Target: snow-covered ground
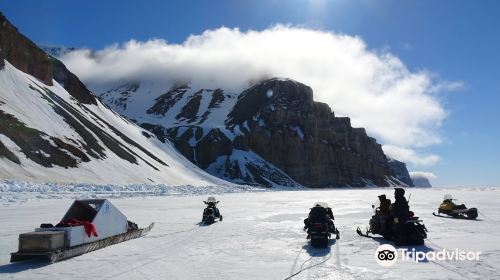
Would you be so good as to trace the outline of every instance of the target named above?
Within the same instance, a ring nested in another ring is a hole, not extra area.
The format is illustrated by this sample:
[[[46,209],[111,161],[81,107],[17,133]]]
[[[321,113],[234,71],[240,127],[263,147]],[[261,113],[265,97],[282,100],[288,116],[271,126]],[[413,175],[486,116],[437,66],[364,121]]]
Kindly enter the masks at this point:
[[[104,198],[116,199],[119,198],[143,196],[187,196],[211,194],[272,191],[269,189],[245,185],[214,185],[204,186],[182,185],[174,186],[166,185],[134,184],[121,186],[121,185],[78,184],[37,183],[30,183],[12,180],[0,180],[0,204],[5,206],[15,204],[23,203],[34,200],[49,199],[81,199]]]
[[[303,268],[319,264],[296,275],[294,279],[500,279],[500,188],[408,189],[407,194],[411,193],[411,207],[424,221],[429,231],[425,246],[415,248],[420,251],[438,251],[444,248],[452,250],[481,251],[480,261],[431,261],[420,263],[400,261],[390,268],[379,266],[374,259],[375,249],[384,241],[359,237],[355,232],[356,227],[366,225],[371,215],[371,206],[377,199],[377,194],[386,193],[392,198],[392,189],[369,189],[278,191],[261,191],[243,188],[237,193],[225,193],[223,189],[214,189],[188,195],[190,191],[186,191],[182,197],[168,192],[161,194],[146,194],[138,192],[136,197],[112,197],[112,202],[127,215],[130,220],[136,221],[141,227],[156,221],[156,226],[148,236],[102,249],[85,255],[50,265],[33,262],[9,264],[9,253],[17,250],[17,238],[19,233],[29,231],[42,222],[57,222],[69,206],[74,196],[91,197],[96,190],[84,192],[83,188],[78,192],[63,192],[55,198],[35,192],[0,191],[3,198],[0,210],[0,279],[283,279]],[[313,249],[309,247],[302,229],[302,222],[314,201],[327,201],[333,209],[342,238],[332,245],[330,250]],[[450,193],[471,207],[478,207],[481,214],[476,221],[446,219],[432,216],[445,193]],[[215,192],[225,221],[209,226],[199,226],[205,194]],[[19,196],[28,197],[22,201]]]

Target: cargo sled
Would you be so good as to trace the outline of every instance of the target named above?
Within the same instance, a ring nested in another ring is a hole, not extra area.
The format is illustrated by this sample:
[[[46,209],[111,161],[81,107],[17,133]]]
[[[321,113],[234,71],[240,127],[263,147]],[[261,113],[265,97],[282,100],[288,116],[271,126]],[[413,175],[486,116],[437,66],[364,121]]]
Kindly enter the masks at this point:
[[[92,199],[88,200],[75,200],[62,219],[60,223],[55,226],[51,224],[43,224],[32,232],[24,233],[19,235],[19,245],[18,252],[11,254],[11,262],[17,262],[36,258],[45,260],[52,263],[80,255],[132,239],[144,236],[153,228],[154,222],[145,228],[138,228],[136,224],[127,220],[126,216],[122,213],[107,199]]]

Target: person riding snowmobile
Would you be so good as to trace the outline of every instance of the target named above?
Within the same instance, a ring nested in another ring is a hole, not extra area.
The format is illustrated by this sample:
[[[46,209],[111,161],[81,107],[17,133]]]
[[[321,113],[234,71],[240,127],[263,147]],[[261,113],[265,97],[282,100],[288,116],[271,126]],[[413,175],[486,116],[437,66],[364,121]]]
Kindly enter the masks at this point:
[[[391,200],[386,198],[386,196],[387,195],[383,194],[379,196],[378,195],[379,201],[379,210],[381,214],[385,215],[389,215],[390,208],[391,204]]]
[[[456,210],[467,209],[467,208],[464,204],[458,205],[453,202],[453,199],[451,195],[446,195],[445,194],[444,199],[439,208],[443,210],[451,211],[452,210]]]
[[[389,229],[388,227],[390,224],[390,212],[391,200],[386,198],[386,194],[381,194],[383,195],[378,196],[379,200],[379,207],[376,209],[379,222],[380,227],[380,231],[382,235],[386,234]]]
[[[443,201],[440,205],[438,209],[438,217],[440,213],[450,216],[454,218],[460,218],[473,219],[477,218],[478,214],[478,212],[477,208],[468,208],[463,204],[459,205],[453,202],[453,198],[450,194],[446,194],[444,197]],[[435,213],[432,214],[436,215]]]
[[[308,218],[304,219],[304,230],[310,231],[310,225],[313,223],[317,222],[322,223],[326,222],[328,225],[328,231],[331,233],[335,233],[335,228],[333,220],[334,220],[334,216],[331,208],[326,205],[326,203],[316,203],[310,210],[309,215],[308,213]],[[309,240],[309,235],[308,238]]]
[[[215,199],[215,197],[209,197],[208,196],[207,201],[202,201],[208,206],[204,209],[203,213],[202,222],[205,223],[212,223],[214,222],[213,218],[218,218],[220,222],[221,220],[222,222],[222,214],[221,216],[219,209],[215,206],[220,202]]]
[[[395,201],[392,205],[389,200],[383,195],[379,195],[380,206],[376,208],[372,205],[375,209],[375,213],[371,218],[369,222],[369,227],[364,234],[359,227],[356,230],[359,236],[370,237],[369,233],[382,235],[384,239],[394,241],[396,246],[405,245],[424,245],[424,239],[427,238],[426,229],[425,225],[410,211],[408,202],[404,196],[405,192],[403,188],[395,188]],[[388,212],[387,210],[387,205],[390,205]]]
[[[395,188],[394,197],[395,195],[395,201],[390,207],[390,217],[391,217],[390,221],[392,224],[392,234],[394,235],[394,239],[398,242],[395,243],[405,244],[408,235],[408,231],[407,222],[409,218],[410,214],[408,202],[404,196],[405,192],[403,188]]]
[[[409,207],[408,202],[404,196],[405,192],[404,189],[400,188],[395,188],[394,197],[395,195],[395,201],[390,207],[390,212],[391,216],[393,219],[394,224],[405,224],[409,217]]]

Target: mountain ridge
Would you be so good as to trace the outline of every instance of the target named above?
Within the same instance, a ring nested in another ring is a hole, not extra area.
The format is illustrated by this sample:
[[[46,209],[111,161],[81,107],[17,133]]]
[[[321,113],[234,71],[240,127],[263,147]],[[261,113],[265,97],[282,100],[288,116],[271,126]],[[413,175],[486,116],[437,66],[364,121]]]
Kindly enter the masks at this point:
[[[0,178],[22,180],[35,182],[113,184],[120,185],[142,183],[177,185],[232,185],[230,183],[208,174],[187,160],[167,141],[161,142],[151,133],[139,127],[115,112],[95,97],[77,77],[66,68],[62,62],[47,54],[17,30],[4,16],[0,16]]]
[[[122,141],[136,149],[147,158],[162,165],[154,154],[139,145],[90,110],[86,112],[91,121],[76,117],[80,112],[67,113],[76,105],[85,110],[85,106],[107,106],[125,117],[124,122],[130,120],[148,131],[141,131],[141,137],[160,140],[162,144],[172,143],[179,152],[192,163],[214,176],[234,183],[273,186],[335,187],[376,185],[381,186],[398,185],[411,186],[411,181],[404,180],[406,174],[396,175],[402,170],[393,168],[376,140],[368,136],[364,128],[353,128],[348,117],[337,117],[327,104],[314,101],[312,89],[302,83],[286,78],[271,78],[258,81],[240,92],[217,88],[207,88],[191,83],[181,83],[169,87],[153,81],[131,81],[103,91],[96,96],[54,56],[68,53],[74,48],[44,47],[47,54],[27,38],[22,35],[2,16],[1,21],[3,27],[0,34],[1,57],[7,61],[12,60],[13,66],[30,75],[34,76],[47,86],[60,85],[80,104],[69,104],[58,94],[51,94],[44,87],[29,85],[30,89],[48,95],[43,98],[59,106],[57,110],[64,120],[75,118],[71,124],[85,123],[85,129],[75,129],[80,132],[88,129],[99,139],[85,138],[96,146],[100,142],[123,160],[136,164],[138,159],[154,170],[158,170],[157,166],[122,147]],[[80,160],[68,159],[65,168],[73,168],[80,162],[90,161],[93,157],[101,161],[103,148],[95,150],[78,142],[74,145],[61,140],[51,141],[59,149]],[[3,157],[18,160],[3,142],[0,147]],[[109,129],[113,135],[110,139],[106,133],[98,132],[100,126]],[[20,41],[20,48],[13,48],[12,40]],[[112,140],[113,136],[120,140],[117,144]]]
[[[211,89],[185,84],[159,90],[148,83],[137,82],[105,91],[99,95],[104,102],[125,116],[153,133],[160,139],[170,139],[181,153],[201,168],[218,177],[235,182],[253,184],[263,184],[270,187],[276,185],[302,185],[310,187],[331,187],[377,185],[381,186],[396,185],[408,185],[397,178],[380,146],[374,138],[368,136],[363,128],[352,128],[349,118],[336,116],[327,104],[314,101],[312,89],[301,83],[287,78],[271,78],[257,83],[238,93],[230,92],[220,88]],[[258,165],[263,166],[266,162],[265,172],[259,171]],[[243,156],[238,158],[234,154]]]

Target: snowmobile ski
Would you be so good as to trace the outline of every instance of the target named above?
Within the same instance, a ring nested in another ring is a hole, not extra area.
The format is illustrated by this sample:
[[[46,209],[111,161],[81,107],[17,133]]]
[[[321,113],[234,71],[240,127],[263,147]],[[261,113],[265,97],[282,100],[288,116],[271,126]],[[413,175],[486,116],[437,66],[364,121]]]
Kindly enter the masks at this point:
[[[365,233],[362,232],[359,226],[356,230],[357,234],[360,236],[369,238],[371,237],[368,233],[368,231]]]
[[[434,211],[432,214],[437,217],[452,219],[456,219],[471,220],[475,219],[476,218],[472,218],[465,216],[461,215],[451,216],[446,216],[438,214],[437,215]]]

